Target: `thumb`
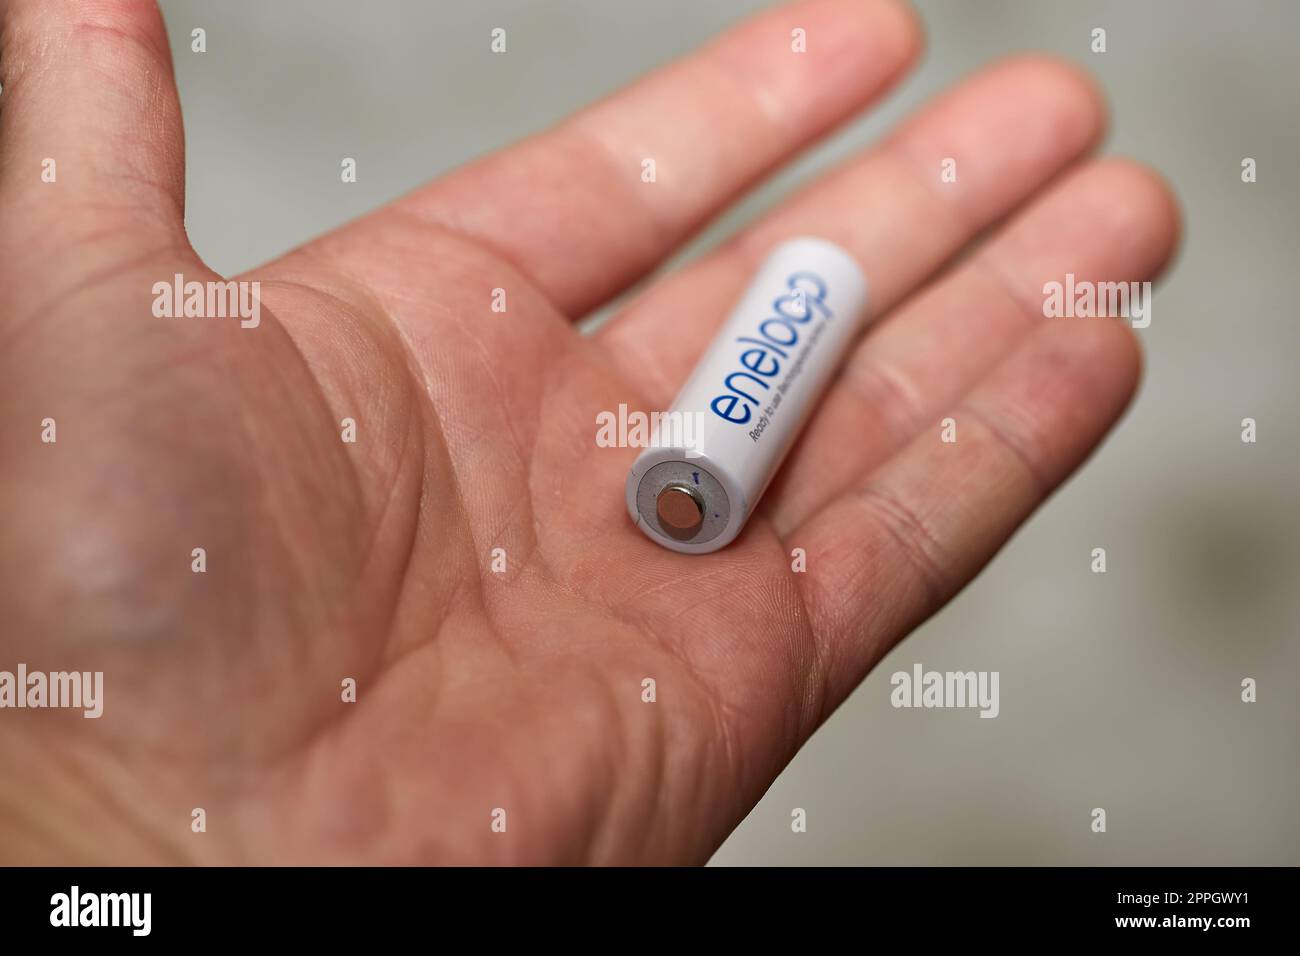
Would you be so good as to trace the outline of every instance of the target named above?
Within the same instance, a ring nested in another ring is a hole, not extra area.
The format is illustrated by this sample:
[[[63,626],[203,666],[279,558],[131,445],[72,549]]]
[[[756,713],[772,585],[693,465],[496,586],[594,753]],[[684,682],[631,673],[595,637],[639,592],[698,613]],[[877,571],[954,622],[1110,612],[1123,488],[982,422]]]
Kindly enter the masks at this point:
[[[80,209],[95,209],[98,227],[129,232],[143,228],[164,231],[184,243],[184,176],[183,131],[165,26],[154,0],[0,0],[0,208],[20,208],[24,225],[51,226],[80,221],[67,215]]]

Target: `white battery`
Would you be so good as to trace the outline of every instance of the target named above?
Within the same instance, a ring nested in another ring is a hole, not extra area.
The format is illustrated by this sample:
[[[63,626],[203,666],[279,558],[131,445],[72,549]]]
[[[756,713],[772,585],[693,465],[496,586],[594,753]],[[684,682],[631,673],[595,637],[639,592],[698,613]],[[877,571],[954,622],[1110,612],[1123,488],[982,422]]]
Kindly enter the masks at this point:
[[[867,319],[868,282],[851,255],[826,239],[807,237],[788,240],[773,250],[666,413],[657,416],[650,445],[636,460],[627,479],[626,496],[630,516],[648,537],[667,548],[686,553],[708,553],[724,547],[739,534]]]

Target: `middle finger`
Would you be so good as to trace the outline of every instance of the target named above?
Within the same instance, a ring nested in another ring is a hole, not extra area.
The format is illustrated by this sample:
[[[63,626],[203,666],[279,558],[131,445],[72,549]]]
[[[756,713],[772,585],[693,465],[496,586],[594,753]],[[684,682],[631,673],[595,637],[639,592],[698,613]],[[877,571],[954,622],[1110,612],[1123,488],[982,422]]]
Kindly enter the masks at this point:
[[[869,319],[881,315],[986,227],[1007,214],[1098,141],[1104,122],[1104,104],[1088,76],[1073,66],[1038,56],[994,64],[940,97],[875,148],[817,182],[715,252],[654,286],[596,334],[611,366],[655,408],[665,408],[768,251],[782,240],[797,235],[815,235],[835,241],[855,256],[870,282]],[[942,172],[950,158],[956,181],[945,181]]]

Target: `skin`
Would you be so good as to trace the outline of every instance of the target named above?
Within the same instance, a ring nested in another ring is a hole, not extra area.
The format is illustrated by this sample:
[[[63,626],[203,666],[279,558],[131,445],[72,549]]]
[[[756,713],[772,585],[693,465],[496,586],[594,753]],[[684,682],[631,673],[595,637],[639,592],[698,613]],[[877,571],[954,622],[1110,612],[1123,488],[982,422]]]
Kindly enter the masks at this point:
[[[1131,161],[1089,159],[1105,123],[1098,90],[1076,67],[1036,56],[998,62],[960,82],[869,149],[795,195],[716,251],[646,287],[598,334],[581,336],[572,323],[649,271],[738,193],[891,88],[918,55],[922,37],[913,13],[887,0],[821,0],[770,10],[543,134],[476,162],[237,279],[261,281],[262,325],[152,315],[155,281],[214,279],[185,237],[182,128],[164,25],[153,3],[136,0],[9,0],[0,17],[0,669],[104,671],[105,713],[96,721],[66,710],[0,710],[0,857],[6,863],[699,863],[707,859],[803,743],[890,648],[958,592],[1109,431],[1133,395],[1141,366],[1134,334],[1123,321],[1042,318],[1043,282],[1150,280],[1170,257],[1179,225],[1169,190]],[[718,554],[685,557],[652,544],[627,520],[622,487],[636,449],[597,448],[595,416],[604,409],[664,409],[767,249],[785,237],[813,233],[843,244],[872,278],[875,317],[741,538]],[[807,31],[808,54],[789,53],[793,27]],[[943,158],[957,159],[958,182],[939,181]],[[656,158],[658,182],[640,182],[643,157]],[[41,182],[42,158],[57,159],[57,183]],[[493,288],[507,289],[507,313],[490,311]],[[957,443],[939,441],[944,417],[957,421]],[[57,421],[57,443],[40,441],[43,418]],[[491,832],[493,809],[508,811],[507,833]],[[206,549],[207,573],[191,572],[193,548]],[[357,703],[340,701],[345,677],[357,680]],[[806,551],[807,573],[791,572],[792,549]],[[492,573],[492,549],[506,550],[507,572]],[[356,420],[357,442],[341,441],[342,419]],[[194,807],[206,810],[206,833],[191,832]],[[642,702],[643,678],[656,680],[657,702]]]

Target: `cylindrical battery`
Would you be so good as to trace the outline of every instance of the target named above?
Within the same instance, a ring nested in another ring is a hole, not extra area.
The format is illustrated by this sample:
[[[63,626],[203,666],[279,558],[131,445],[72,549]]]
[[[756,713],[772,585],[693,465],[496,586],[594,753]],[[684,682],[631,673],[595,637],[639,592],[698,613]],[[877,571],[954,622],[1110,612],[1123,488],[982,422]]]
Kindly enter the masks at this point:
[[[666,413],[657,415],[650,446],[634,462],[625,488],[629,514],[646,535],[666,548],[689,553],[708,553],[723,547],[738,535],[866,320],[868,281],[849,253],[821,238],[799,238],[782,243],[771,253]]]

